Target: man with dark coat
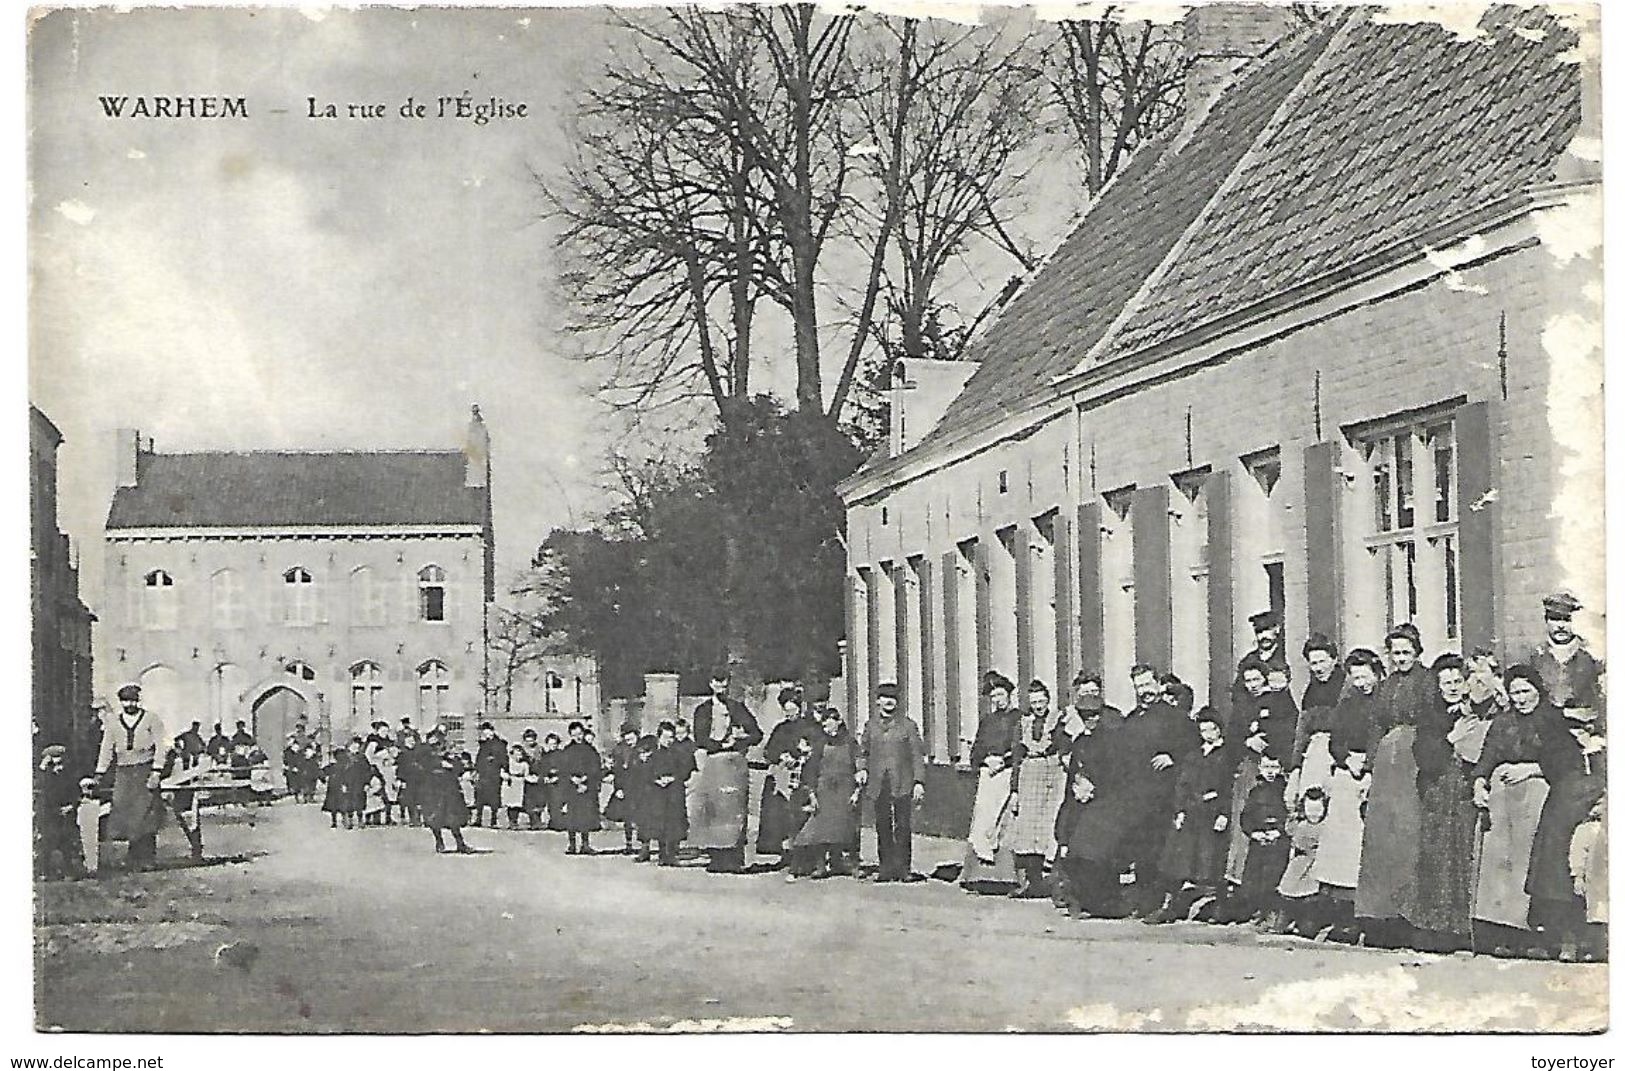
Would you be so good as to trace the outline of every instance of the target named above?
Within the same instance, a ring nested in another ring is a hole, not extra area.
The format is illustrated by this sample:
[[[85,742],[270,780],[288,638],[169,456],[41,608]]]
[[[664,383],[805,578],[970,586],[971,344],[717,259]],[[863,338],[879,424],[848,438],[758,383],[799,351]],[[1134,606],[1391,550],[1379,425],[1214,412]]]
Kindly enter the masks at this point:
[[[207,743],[205,752],[213,764],[220,765],[227,763],[230,759],[233,748],[231,739],[224,734],[220,723],[216,723],[213,730],[213,734]]]
[[[246,722],[237,720],[234,733],[230,739],[231,749],[244,748],[254,748],[256,740],[252,733],[248,730]]]
[[[447,830],[452,834],[456,853],[469,855],[473,850],[464,839],[462,830],[468,819],[468,809],[463,796],[460,779],[466,768],[462,753],[447,740],[443,731],[437,728],[430,731],[427,741],[420,748],[421,788],[420,792],[423,821],[432,833],[437,854],[447,852],[442,833]]]
[[[923,799],[924,748],[918,728],[911,719],[896,717],[899,690],[897,684],[887,681],[877,687],[873,717],[866,721],[855,757],[855,783],[863,789],[863,797],[874,809],[879,861],[876,882],[906,882],[912,875],[912,808]]]
[[[1559,592],[1544,599],[1543,606],[1548,642],[1531,654],[1527,661],[1541,676],[1553,706],[1560,709],[1572,706],[1601,710],[1604,665],[1588,648],[1573,626],[1573,615],[1583,607],[1573,595],[1567,592]]]
[[[482,722],[478,729],[479,743],[474,762],[474,804],[471,824],[476,827],[482,826],[484,813],[489,810],[493,829],[497,825],[501,804],[502,775],[508,770],[508,743],[498,736],[490,722]]]
[[[673,866],[677,865],[679,848],[688,831],[686,783],[696,770],[693,752],[677,746],[675,726],[670,722],[661,722],[657,730],[656,745],[647,761],[645,773],[646,785],[642,795],[638,827],[645,844],[655,840],[659,846],[658,866]]]
[[[1088,800],[1081,799],[1076,775],[1069,777],[1069,793],[1075,801],[1066,849],[1079,887],[1073,892],[1085,910],[1102,915],[1116,914],[1117,878],[1132,866],[1135,875],[1131,906],[1141,914],[1155,913],[1167,893],[1159,868],[1164,837],[1172,822],[1172,793],[1176,780],[1175,757],[1187,751],[1182,738],[1190,725],[1162,702],[1162,685],[1154,668],[1137,664],[1131,674],[1137,699],[1134,709],[1103,721],[1090,739],[1079,769],[1088,784]]]
[[[694,712],[694,740],[703,758],[692,787],[695,798],[695,820],[690,833],[695,846],[709,852],[707,871],[721,873],[743,873],[749,809],[749,772],[745,753],[764,739],[758,721],[743,703],[728,696],[729,671],[721,667],[710,675],[711,697],[699,705]]]
[[[183,769],[190,769],[198,765],[207,745],[201,733],[201,722],[193,721],[188,729],[180,734],[176,740],[179,750],[180,761]]]

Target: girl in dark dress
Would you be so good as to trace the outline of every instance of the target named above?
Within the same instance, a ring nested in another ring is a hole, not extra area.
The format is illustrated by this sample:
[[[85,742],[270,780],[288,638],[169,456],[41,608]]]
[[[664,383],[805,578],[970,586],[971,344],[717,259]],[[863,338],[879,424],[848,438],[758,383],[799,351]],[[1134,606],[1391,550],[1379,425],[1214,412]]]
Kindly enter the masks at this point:
[[[557,753],[554,764],[559,780],[559,791],[563,802],[561,824],[568,834],[567,854],[595,854],[589,836],[600,828],[599,792],[603,774],[603,762],[600,753],[586,741],[586,731],[583,722],[572,722],[568,729],[572,741]]]
[[[629,723],[622,726],[620,739],[612,749],[610,760],[612,787],[610,798],[604,812],[605,820],[622,823],[626,855],[633,854],[636,845],[635,812],[632,802],[633,767],[637,760],[639,745],[639,736],[636,726]]]
[[[1194,717],[1200,740],[1198,748],[1182,759],[1174,792],[1176,810],[1172,830],[1165,839],[1159,870],[1175,886],[1167,904],[1149,919],[1154,923],[1165,923],[1188,917],[1203,899],[1215,900],[1220,892],[1227,850],[1230,797],[1235,778],[1236,755],[1223,736],[1223,717],[1207,707]]]
[[[347,749],[333,752],[332,760],[323,770],[326,780],[326,788],[321,810],[330,815],[330,828],[337,828],[342,815],[347,828],[353,826],[353,815],[347,798],[350,790],[350,767],[353,757]]]
[[[629,825],[633,830],[638,847],[635,858],[637,862],[648,862],[652,859],[650,762],[658,746],[658,734],[648,734],[638,740],[632,762],[627,771],[625,791]]]
[[[420,803],[423,821],[432,833],[437,854],[447,852],[442,835],[445,830],[451,832],[457,853],[470,854],[474,850],[465,843],[462,831],[471,816],[461,785],[461,778],[469,769],[461,752],[446,741],[439,729],[430,732],[426,743],[422,745]]]

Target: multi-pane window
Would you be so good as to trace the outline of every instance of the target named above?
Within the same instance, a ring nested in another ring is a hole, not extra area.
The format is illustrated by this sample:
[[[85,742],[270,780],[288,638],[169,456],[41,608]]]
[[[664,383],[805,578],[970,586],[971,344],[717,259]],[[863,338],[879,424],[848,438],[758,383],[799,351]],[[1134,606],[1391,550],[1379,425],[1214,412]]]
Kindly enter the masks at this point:
[[[173,577],[163,569],[149,571],[143,578],[141,606],[141,619],[143,627],[150,630],[172,630],[177,627],[178,613],[177,593]]]
[[[284,668],[287,673],[302,681],[311,682],[315,680],[316,676],[315,670],[306,662],[296,660],[286,663]]]
[[[358,727],[371,724],[377,717],[382,708],[382,695],[384,676],[382,669],[375,662],[363,661],[353,665],[350,669],[352,725]]]
[[[428,565],[418,572],[419,604],[419,620],[438,622],[446,620],[446,575],[443,569],[436,565]]]
[[[285,596],[284,620],[287,625],[308,626],[316,624],[317,610],[316,586],[312,574],[302,566],[296,566],[283,573]]]
[[[417,673],[419,725],[431,725],[437,723],[442,715],[447,712],[449,696],[450,675],[445,665],[437,660],[430,660],[419,666]]]
[[[354,624],[366,626],[378,626],[386,623],[386,586],[379,581],[374,569],[362,565],[352,572],[350,581],[351,615]]]
[[[1452,421],[1437,420],[1381,431],[1356,440],[1370,472],[1365,487],[1370,512],[1363,546],[1380,592],[1380,606],[1375,607],[1385,627],[1412,621],[1422,632],[1425,644],[1449,646],[1459,643],[1461,633],[1456,443]]]
[[[210,582],[211,621],[214,627],[223,629],[238,628],[242,623],[242,583],[237,573],[230,569],[221,569],[212,575]]]

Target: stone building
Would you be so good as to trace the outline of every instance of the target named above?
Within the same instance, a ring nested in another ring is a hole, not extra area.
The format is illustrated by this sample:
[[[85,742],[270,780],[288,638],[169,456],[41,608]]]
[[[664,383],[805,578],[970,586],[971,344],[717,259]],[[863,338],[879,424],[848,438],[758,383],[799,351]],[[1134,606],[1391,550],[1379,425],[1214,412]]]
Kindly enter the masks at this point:
[[[1595,50],[1568,24],[1538,10],[1491,9],[1474,36],[1433,24],[1383,25],[1372,9],[1350,9],[1266,35],[1248,21],[1227,46],[1222,9],[1202,13],[1206,57],[1256,56],[1191,100],[1186,123],[1140,150],[973,348],[980,365],[951,402],[931,408],[899,391],[909,435],[841,485],[849,526],[847,705],[862,718],[874,682],[896,678],[935,763],[962,762],[976,729],[982,671],[1047,681],[1060,695],[1080,667],[1104,673],[1108,702],[1130,704],[1129,668],[1140,660],[1179,673],[1203,702],[1224,705],[1238,657],[1252,646],[1248,615],[1270,607],[1282,613],[1294,666],[1305,635],[1323,632],[1343,647],[1378,646],[1393,623],[1415,621],[1431,655],[1483,646],[1518,656],[1541,639],[1540,595],[1561,583],[1601,608],[1601,367]]]
[[[93,763],[97,728],[93,712],[92,629],[95,619],[80,597],[78,570],[68,536],[59,527],[57,501],[57,452],[64,438],[56,427],[38,408],[30,406],[31,606],[32,635],[33,733],[35,751],[52,743],[69,746],[71,768],[83,772]]]
[[[148,703],[178,731],[194,720],[211,726],[245,720],[280,769],[281,741],[299,718],[339,740],[361,732],[377,717],[427,727],[439,722],[470,736],[481,710],[485,633],[494,580],[489,437],[476,406],[461,451],[158,453],[134,431],[118,432],[118,483],[106,525],[106,590],[99,648],[102,688],[139,680]]]

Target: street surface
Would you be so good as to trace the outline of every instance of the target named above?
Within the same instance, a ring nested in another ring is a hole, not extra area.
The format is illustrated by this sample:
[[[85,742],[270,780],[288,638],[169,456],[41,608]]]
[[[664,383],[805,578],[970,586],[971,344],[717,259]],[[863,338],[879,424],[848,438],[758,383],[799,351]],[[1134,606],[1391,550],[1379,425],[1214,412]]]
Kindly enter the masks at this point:
[[[248,861],[38,887],[36,1021],[42,1029],[189,1032],[757,1030],[1599,1030],[1606,1025],[1606,966],[1502,961],[1329,946],[1234,926],[1069,920],[1047,903],[971,896],[943,881],[888,886],[843,879],[787,883],[776,873],[735,876],[635,865],[623,856],[565,857],[563,834],[469,830],[477,856],[436,856],[424,829],[331,830],[317,807],[282,804],[205,818],[210,856],[244,855]],[[916,838],[916,869],[958,857],[954,843]],[[620,833],[606,830],[597,845],[619,849]]]

